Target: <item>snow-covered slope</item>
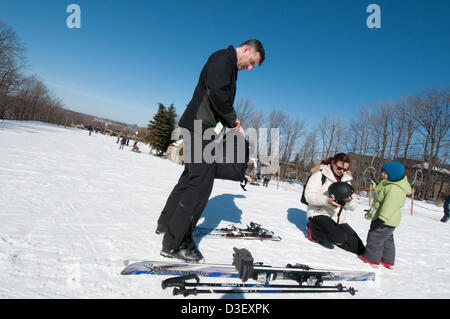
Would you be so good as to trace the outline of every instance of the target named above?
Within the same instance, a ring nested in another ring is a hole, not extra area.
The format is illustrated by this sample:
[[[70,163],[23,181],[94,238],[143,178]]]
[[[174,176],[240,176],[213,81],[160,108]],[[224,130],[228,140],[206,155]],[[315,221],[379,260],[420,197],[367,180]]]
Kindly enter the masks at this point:
[[[120,151],[116,138],[99,134],[89,135],[87,131],[34,122],[3,121],[0,125],[0,298],[173,298],[171,290],[161,290],[161,276],[120,276],[124,259],[165,260],[159,254],[162,238],[154,233],[159,214],[184,167],[150,155],[145,145],[140,145],[142,153],[131,152],[131,145]],[[244,226],[253,221],[273,231],[283,239],[279,242],[197,238],[198,246],[208,263],[231,263],[233,247],[249,249],[256,260],[279,267],[291,263],[303,263],[314,267],[373,271],[371,267],[361,262],[356,256],[338,248],[328,248],[306,240],[306,206],[300,203],[300,187],[283,185],[277,189],[275,180],[266,188],[248,185],[245,193],[236,182],[216,180],[214,189],[199,225],[206,227],[226,226],[231,223]],[[355,298],[450,298],[450,267],[449,262],[450,238],[447,225],[439,222],[443,214],[442,208],[418,201],[412,217],[409,212],[410,201],[407,199],[401,224],[395,232],[397,258],[394,270],[376,269],[376,281],[343,283],[357,288],[358,293],[353,297],[348,294],[238,295],[242,298]],[[358,210],[348,214],[348,222],[365,242],[369,224],[363,217],[368,201],[360,198]],[[226,298],[237,297],[229,295],[201,295],[201,298]]]

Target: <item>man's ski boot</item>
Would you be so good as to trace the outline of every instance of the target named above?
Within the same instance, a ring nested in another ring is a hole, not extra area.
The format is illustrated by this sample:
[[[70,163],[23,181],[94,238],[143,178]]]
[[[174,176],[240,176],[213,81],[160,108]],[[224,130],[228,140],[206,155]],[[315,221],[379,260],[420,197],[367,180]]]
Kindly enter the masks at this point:
[[[196,248],[191,249],[181,248],[177,250],[172,250],[168,251],[163,248],[160,252],[160,255],[164,257],[171,258],[175,258],[190,263],[195,263],[199,262],[204,258],[200,251]]]

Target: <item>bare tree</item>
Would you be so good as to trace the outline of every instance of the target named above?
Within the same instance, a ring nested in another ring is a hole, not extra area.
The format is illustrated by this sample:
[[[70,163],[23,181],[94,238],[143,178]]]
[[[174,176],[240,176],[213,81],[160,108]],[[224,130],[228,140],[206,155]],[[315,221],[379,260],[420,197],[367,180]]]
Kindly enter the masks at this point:
[[[237,114],[237,116],[240,120],[241,121],[241,125],[245,128],[250,127],[249,124],[251,117],[254,112],[254,107],[250,100],[246,99],[245,102],[242,98],[238,103],[236,103],[234,107]]]
[[[23,55],[24,48],[17,35],[12,29],[2,22],[0,20],[0,117],[5,118],[9,109],[12,107],[13,101],[12,97],[16,92],[21,77],[20,72],[25,63],[25,59]]]
[[[390,142],[392,138],[392,133],[390,136],[393,114],[392,109],[390,104],[386,103],[379,103],[377,106],[377,116],[373,127],[375,134],[376,144],[380,152],[380,157],[384,159],[387,151],[387,147]]]
[[[369,124],[369,110],[360,108],[357,114],[355,119],[351,119],[350,128],[350,132],[351,132],[349,140],[353,143],[350,149],[353,153],[363,154],[367,154],[369,145],[368,146],[369,128],[368,130]]]
[[[415,108],[416,120],[418,124],[418,131],[425,139],[425,144],[423,158],[423,165],[426,170],[424,176],[426,188],[426,193],[435,198],[435,190],[434,186],[436,179],[435,169],[439,160],[438,159],[444,138],[448,138],[447,134],[450,126],[450,119],[448,111],[450,96],[450,88],[443,89],[445,90],[431,89],[426,91],[423,95],[416,97],[415,102]]]
[[[286,114],[282,111],[276,110],[274,109],[268,116],[266,123],[268,129],[272,129],[272,128],[280,130],[279,135],[281,139],[283,135],[283,128],[288,118]],[[268,154],[272,154],[272,146],[270,137],[267,138],[269,138],[267,142],[268,150]]]
[[[305,182],[307,178],[310,174],[310,170],[313,166],[316,160],[317,154],[316,150],[317,142],[317,131],[313,130],[306,134],[303,143],[302,143],[299,151],[296,156],[299,168],[299,170],[303,173],[301,177],[301,181]]]
[[[18,110],[16,110],[16,119],[25,120],[32,120],[34,112],[36,112],[38,105],[48,91],[42,81],[35,75],[29,76],[23,79],[17,97],[20,102],[20,107],[18,104]]]
[[[282,146],[282,160],[290,161],[292,156],[293,150],[298,138],[302,134],[305,127],[305,121],[293,120],[287,120],[283,128],[284,130]]]
[[[15,32],[12,28],[8,26],[4,23],[0,21],[0,74],[4,73],[19,66],[23,66],[25,62],[25,59],[23,54],[25,50],[23,45]]]
[[[403,144],[403,159],[406,159],[408,156],[408,152],[415,132],[417,128],[417,124],[414,112],[414,97],[407,97],[403,102],[399,104],[396,110],[396,114],[398,115],[398,122],[402,122],[404,124],[398,126],[403,130],[401,134],[401,140],[399,137],[396,147],[396,157],[399,157],[399,150],[401,145]]]
[[[254,113],[250,114],[250,116],[248,122],[248,127],[254,128],[257,131],[261,128],[263,127],[265,119],[264,121],[264,119],[265,115],[263,111],[255,111]]]
[[[325,116],[322,120],[318,125],[318,129],[319,137],[322,143],[322,158],[330,157],[332,152],[336,152],[340,147],[340,143],[343,139],[344,131],[343,123],[339,117],[335,117]]]

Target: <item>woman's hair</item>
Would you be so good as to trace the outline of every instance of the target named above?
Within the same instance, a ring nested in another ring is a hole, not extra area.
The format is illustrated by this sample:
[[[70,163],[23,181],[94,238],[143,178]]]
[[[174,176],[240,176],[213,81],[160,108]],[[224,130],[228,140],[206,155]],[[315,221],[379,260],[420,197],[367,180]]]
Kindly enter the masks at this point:
[[[335,162],[341,161],[345,163],[349,163],[350,165],[351,161],[349,155],[344,153],[339,153],[334,156],[335,157],[330,157],[326,159],[321,161],[320,164],[327,165],[331,164],[331,162],[337,163]]]

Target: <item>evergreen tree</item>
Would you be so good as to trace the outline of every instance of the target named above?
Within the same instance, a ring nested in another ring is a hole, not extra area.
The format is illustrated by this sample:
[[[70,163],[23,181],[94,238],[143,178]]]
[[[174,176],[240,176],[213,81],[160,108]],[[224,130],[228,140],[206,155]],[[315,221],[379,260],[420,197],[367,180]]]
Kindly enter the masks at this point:
[[[172,132],[176,125],[176,122],[177,114],[175,108],[172,103],[168,108],[167,110],[168,118],[168,122],[170,127]]]
[[[175,127],[175,122],[177,115],[173,104],[167,108],[161,103],[159,103],[158,111],[150,122],[149,120],[148,130],[148,134],[146,139],[152,146],[152,147],[158,151],[160,155],[167,151],[168,146],[172,143],[171,137],[172,133]]]

